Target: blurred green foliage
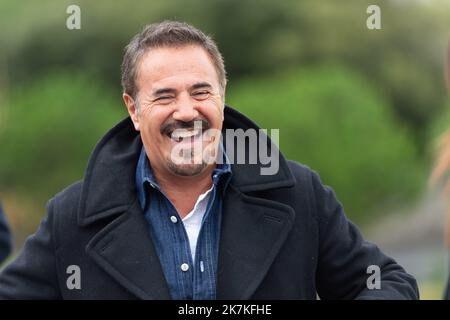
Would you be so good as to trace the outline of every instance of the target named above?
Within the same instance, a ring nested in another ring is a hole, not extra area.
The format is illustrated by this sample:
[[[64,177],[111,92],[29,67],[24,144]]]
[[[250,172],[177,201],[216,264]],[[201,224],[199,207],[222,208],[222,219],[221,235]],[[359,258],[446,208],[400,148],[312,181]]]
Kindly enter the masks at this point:
[[[280,128],[280,148],[285,151],[288,158],[295,159],[307,164],[312,164],[314,169],[318,171],[324,181],[335,189],[347,212],[358,222],[366,221],[375,208],[390,205],[395,201],[408,201],[421,190],[425,176],[424,167],[413,140],[407,129],[396,123],[391,114],[389,106],[386,101],[378,96],[368,81],[361,76],[342,67],[329,65],[299,69],[273,75],[270,79],[249,78],[236,82],[230,91],[228,102],[239,107],[241,111],[247,114],[264,128]]]
[[[281,150],[293,159],[301,161],[319,172],[325,182],[334,188],[351,218],[364,222],[372,211],[389,203],[409,202],[423,188],[429,160],[430,129],[441,116],[446,98],[443,69],[450,19],[450,4],[446,0],[424,1],[366,0],[325,1],[269,0],[167,0],[106,1],[69,0],[17,1],[0,1],[0,190],[15,190],[20,196],[46,200],[70,182],[81,178],[90,152],[98,139],[126,113],[120,97],[120,67],[124,46],[145,24],[168,19],[184,20],[213,35],[224,55],[229,78],[228,102],[253,118],[265,128],[280,128]],[[366,28],[367,8],[371,4],[380,4],[382,15],[382,30],[373,31]],[[81,9],[81,30],[68,31],[66,27],[67,5],[78,4]]]
[[[81,8],[82,30],[70,31],[65,28],[66,9],[73,1],[39,1],[25,0],[20,2],[6,1],[0,2],[0,28],[4,36],[0,38],[0,69],[3,60],[6,70],[2,80],[13,84],[34,79],[54,67],[68,67],[91,71],[119,90],[119,68],[124,47],[131,37],[146,24],[164,19],[177,19],[189,22],[212,34],[217,41],[226,59],[226,63],[231,81],[250,74],[268,75],[277,70],[300,64],[322,63],[331,60],[362,71],[386,97],[397,119],[411,128],[419,148],[424,148],[427,128],[432,118],[441,108],[446,96],[443,75],[443,64],[450,23],[450,5],[447,0],[421,1],[369,0],[322,1],[306,0],[286,0],[282,1],[264,0],[154,0],[150,2],[144,0],[111,2],[106,0],[91,1],[81,0],[76,2]],[[382,30],[375,31],[366,29],[367,7],[371,4],[379,4],[382,15]]]
[[[98,83],[94,76],[83,75],[67,72],[61,73],[54,73],[44,76],[30,85],[13,90],[11,101],[3,115],[0,137],[1,154],[0,161],[0,179],[2,188],[22,191],[40,198],[44,199],[60,191],[61,187],[81,179],[90,154],[97,141],[113,125],[125,116],[125,108],[120,103],[120,95],[115,99],[110,90]]]

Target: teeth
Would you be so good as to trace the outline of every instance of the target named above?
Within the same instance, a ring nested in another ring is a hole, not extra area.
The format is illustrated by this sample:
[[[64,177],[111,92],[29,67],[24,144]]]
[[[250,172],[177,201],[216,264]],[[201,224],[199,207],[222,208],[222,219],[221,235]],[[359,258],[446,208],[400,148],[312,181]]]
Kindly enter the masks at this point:
[[[202,132],[199,130],[183,130],[177,129],[179,130],[175,130],[172,134],[172,138],[176,140],[178,140],[188,138],[199,134]]]

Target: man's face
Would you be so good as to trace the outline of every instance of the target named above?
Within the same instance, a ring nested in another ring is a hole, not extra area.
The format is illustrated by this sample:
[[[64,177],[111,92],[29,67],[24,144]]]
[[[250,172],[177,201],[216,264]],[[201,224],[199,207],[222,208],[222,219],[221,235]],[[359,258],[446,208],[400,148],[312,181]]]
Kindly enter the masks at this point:
[[[140,131],[142,140],[153,169],[176,175],[187,176],[193,176],[202,173],[208,165],[203,159],[204,155],[213,151],[212,155],[216,154],[219,138],[216,134],[213,139],[207,134],[212,132],[219,133],[222,128],[223,116],[223,102],[217,73],[211,60],[206,51],[199,46],[185,46],[177,48],[166,47],[151,49],[142,57],[138,66],[136,83],[138,90],[136,101],[124,93],[124,99],[136,130]]]

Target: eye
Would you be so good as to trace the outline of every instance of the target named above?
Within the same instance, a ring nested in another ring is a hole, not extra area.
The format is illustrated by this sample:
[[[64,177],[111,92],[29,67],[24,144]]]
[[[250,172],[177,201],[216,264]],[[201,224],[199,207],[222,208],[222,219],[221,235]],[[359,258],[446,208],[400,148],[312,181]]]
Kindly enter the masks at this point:
[[[192,97],[193,95],[195,99],[200,100],[204,100],[208,98],[210,94],[210,92],[205,90],[201,91],[197,91],[192,94]]]
[[[160,102],[165,103],[170,102],[173,98],[173,96],[161,96],[152,101],[155,102]]]

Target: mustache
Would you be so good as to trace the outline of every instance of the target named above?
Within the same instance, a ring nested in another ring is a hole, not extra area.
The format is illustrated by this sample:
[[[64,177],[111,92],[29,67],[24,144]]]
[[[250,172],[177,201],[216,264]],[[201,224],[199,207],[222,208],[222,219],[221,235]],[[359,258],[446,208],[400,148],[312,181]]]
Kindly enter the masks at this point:
[[[160,128],[160,133],[163,135],[170,135],[174,130],[179,129],[190,129],[194,130],[195,124],[196,122],[200,122],[202,130],[208,130],[210,127],[210,122],[204,119],[196,119],[186,122],[177,120],[170,122],[164,123]]]

